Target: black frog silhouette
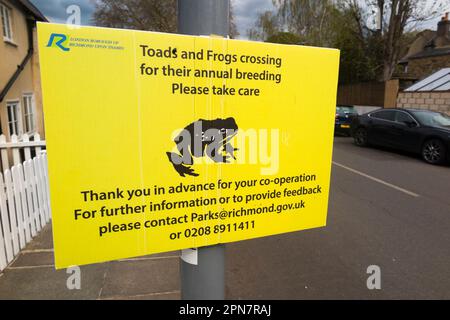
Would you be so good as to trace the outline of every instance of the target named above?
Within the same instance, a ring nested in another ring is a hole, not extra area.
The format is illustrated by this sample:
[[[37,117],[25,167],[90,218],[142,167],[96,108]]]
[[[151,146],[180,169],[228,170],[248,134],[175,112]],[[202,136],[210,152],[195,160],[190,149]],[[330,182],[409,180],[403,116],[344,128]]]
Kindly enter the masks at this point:
[[[200,119],[190,124],[181,131],[174,140],[178,150],[179,154],[171,152],[166,153],[170,161],[180,176],[185,177],[186,175],[195,176],[200,176],[191,167],[194,162],[194,157],[197,158],[206,156],[217,163],[230,163],[232,158],[236,160],[235,153],[238,150],[231,145],[230,140],[238,133],[238,127],[234,118],[229,118],[225,119],[207,120]]]

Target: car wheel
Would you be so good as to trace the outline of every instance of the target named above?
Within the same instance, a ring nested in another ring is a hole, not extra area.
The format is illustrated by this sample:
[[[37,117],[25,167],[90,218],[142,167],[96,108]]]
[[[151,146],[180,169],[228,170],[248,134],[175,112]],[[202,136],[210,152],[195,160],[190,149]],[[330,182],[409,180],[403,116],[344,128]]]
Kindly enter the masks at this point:
[[[428,163],[433,164],[442,164],[445,162],[446,158],[446,148],[444,144],[440,140],[436,139],[432,139],[425,142],[422,149],[422,156],[424,160]]]
[[[354,137],[354,141],[357,146],[364,147],[368,145],[367,132],[368,131],[364,128],[358,128],[355,132]]]

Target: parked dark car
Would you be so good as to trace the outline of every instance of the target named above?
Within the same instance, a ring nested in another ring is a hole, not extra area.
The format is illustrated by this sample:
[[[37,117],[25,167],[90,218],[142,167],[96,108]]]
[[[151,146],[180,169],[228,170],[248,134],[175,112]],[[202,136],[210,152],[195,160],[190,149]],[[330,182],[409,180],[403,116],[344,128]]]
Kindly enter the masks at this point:
[[[340,134],[351,136],[351,125],[354,117],[358,116],[358,114],[354,106],[346,105],[339,105],[336,107],[335,128],[335,133]]]
[[[379,109],[355,118],[352,124],[352,134],[356,145],[360,146],[375,145],[383,146],[414,153],[420,154],[425,161],[431,164],[442,164],[446,162],[450,159],[450,116],[441,113],[426,110],[406,109]]]

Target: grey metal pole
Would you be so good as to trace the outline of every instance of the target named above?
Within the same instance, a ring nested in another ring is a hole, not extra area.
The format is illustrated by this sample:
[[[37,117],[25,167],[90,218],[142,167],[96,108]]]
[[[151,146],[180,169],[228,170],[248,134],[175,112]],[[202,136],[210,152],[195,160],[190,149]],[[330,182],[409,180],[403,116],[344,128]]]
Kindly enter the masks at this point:
[[[197,265],[187,263],[183,260],[180,261],[181,285],[181,296],[183,300],[223,300],[225,297],[225,245],[217,245],[198,249],[198,261]],[[227,37],[229,33],[230,17],[229,18],[230,6],[230,0],[178,0],[178,32],[182,34],[199,35],[209,35],[213,34]]]
[[[182,34],[197,35],[212,35],[210,34],[220,35],[226,37],[229,35],[230,18],[230,0],[178,0],[178,32]]]
[[[181,259],[180,262],[181,284],[181,298],[184,300],[224,300],[225,296],[225,245],[221,244],[207,247],[198,248],[198,260],[197,265],[191,264]]]

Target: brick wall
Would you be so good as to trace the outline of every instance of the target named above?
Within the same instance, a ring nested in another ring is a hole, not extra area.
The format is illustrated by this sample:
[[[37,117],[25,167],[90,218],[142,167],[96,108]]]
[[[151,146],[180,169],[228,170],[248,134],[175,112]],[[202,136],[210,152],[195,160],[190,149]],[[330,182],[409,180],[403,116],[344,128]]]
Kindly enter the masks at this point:
[[[399,92],[397,100],[397,108],[413,108],[429,110],[442,112],[446,113],[450,115],[450,91],[446,92]]]

